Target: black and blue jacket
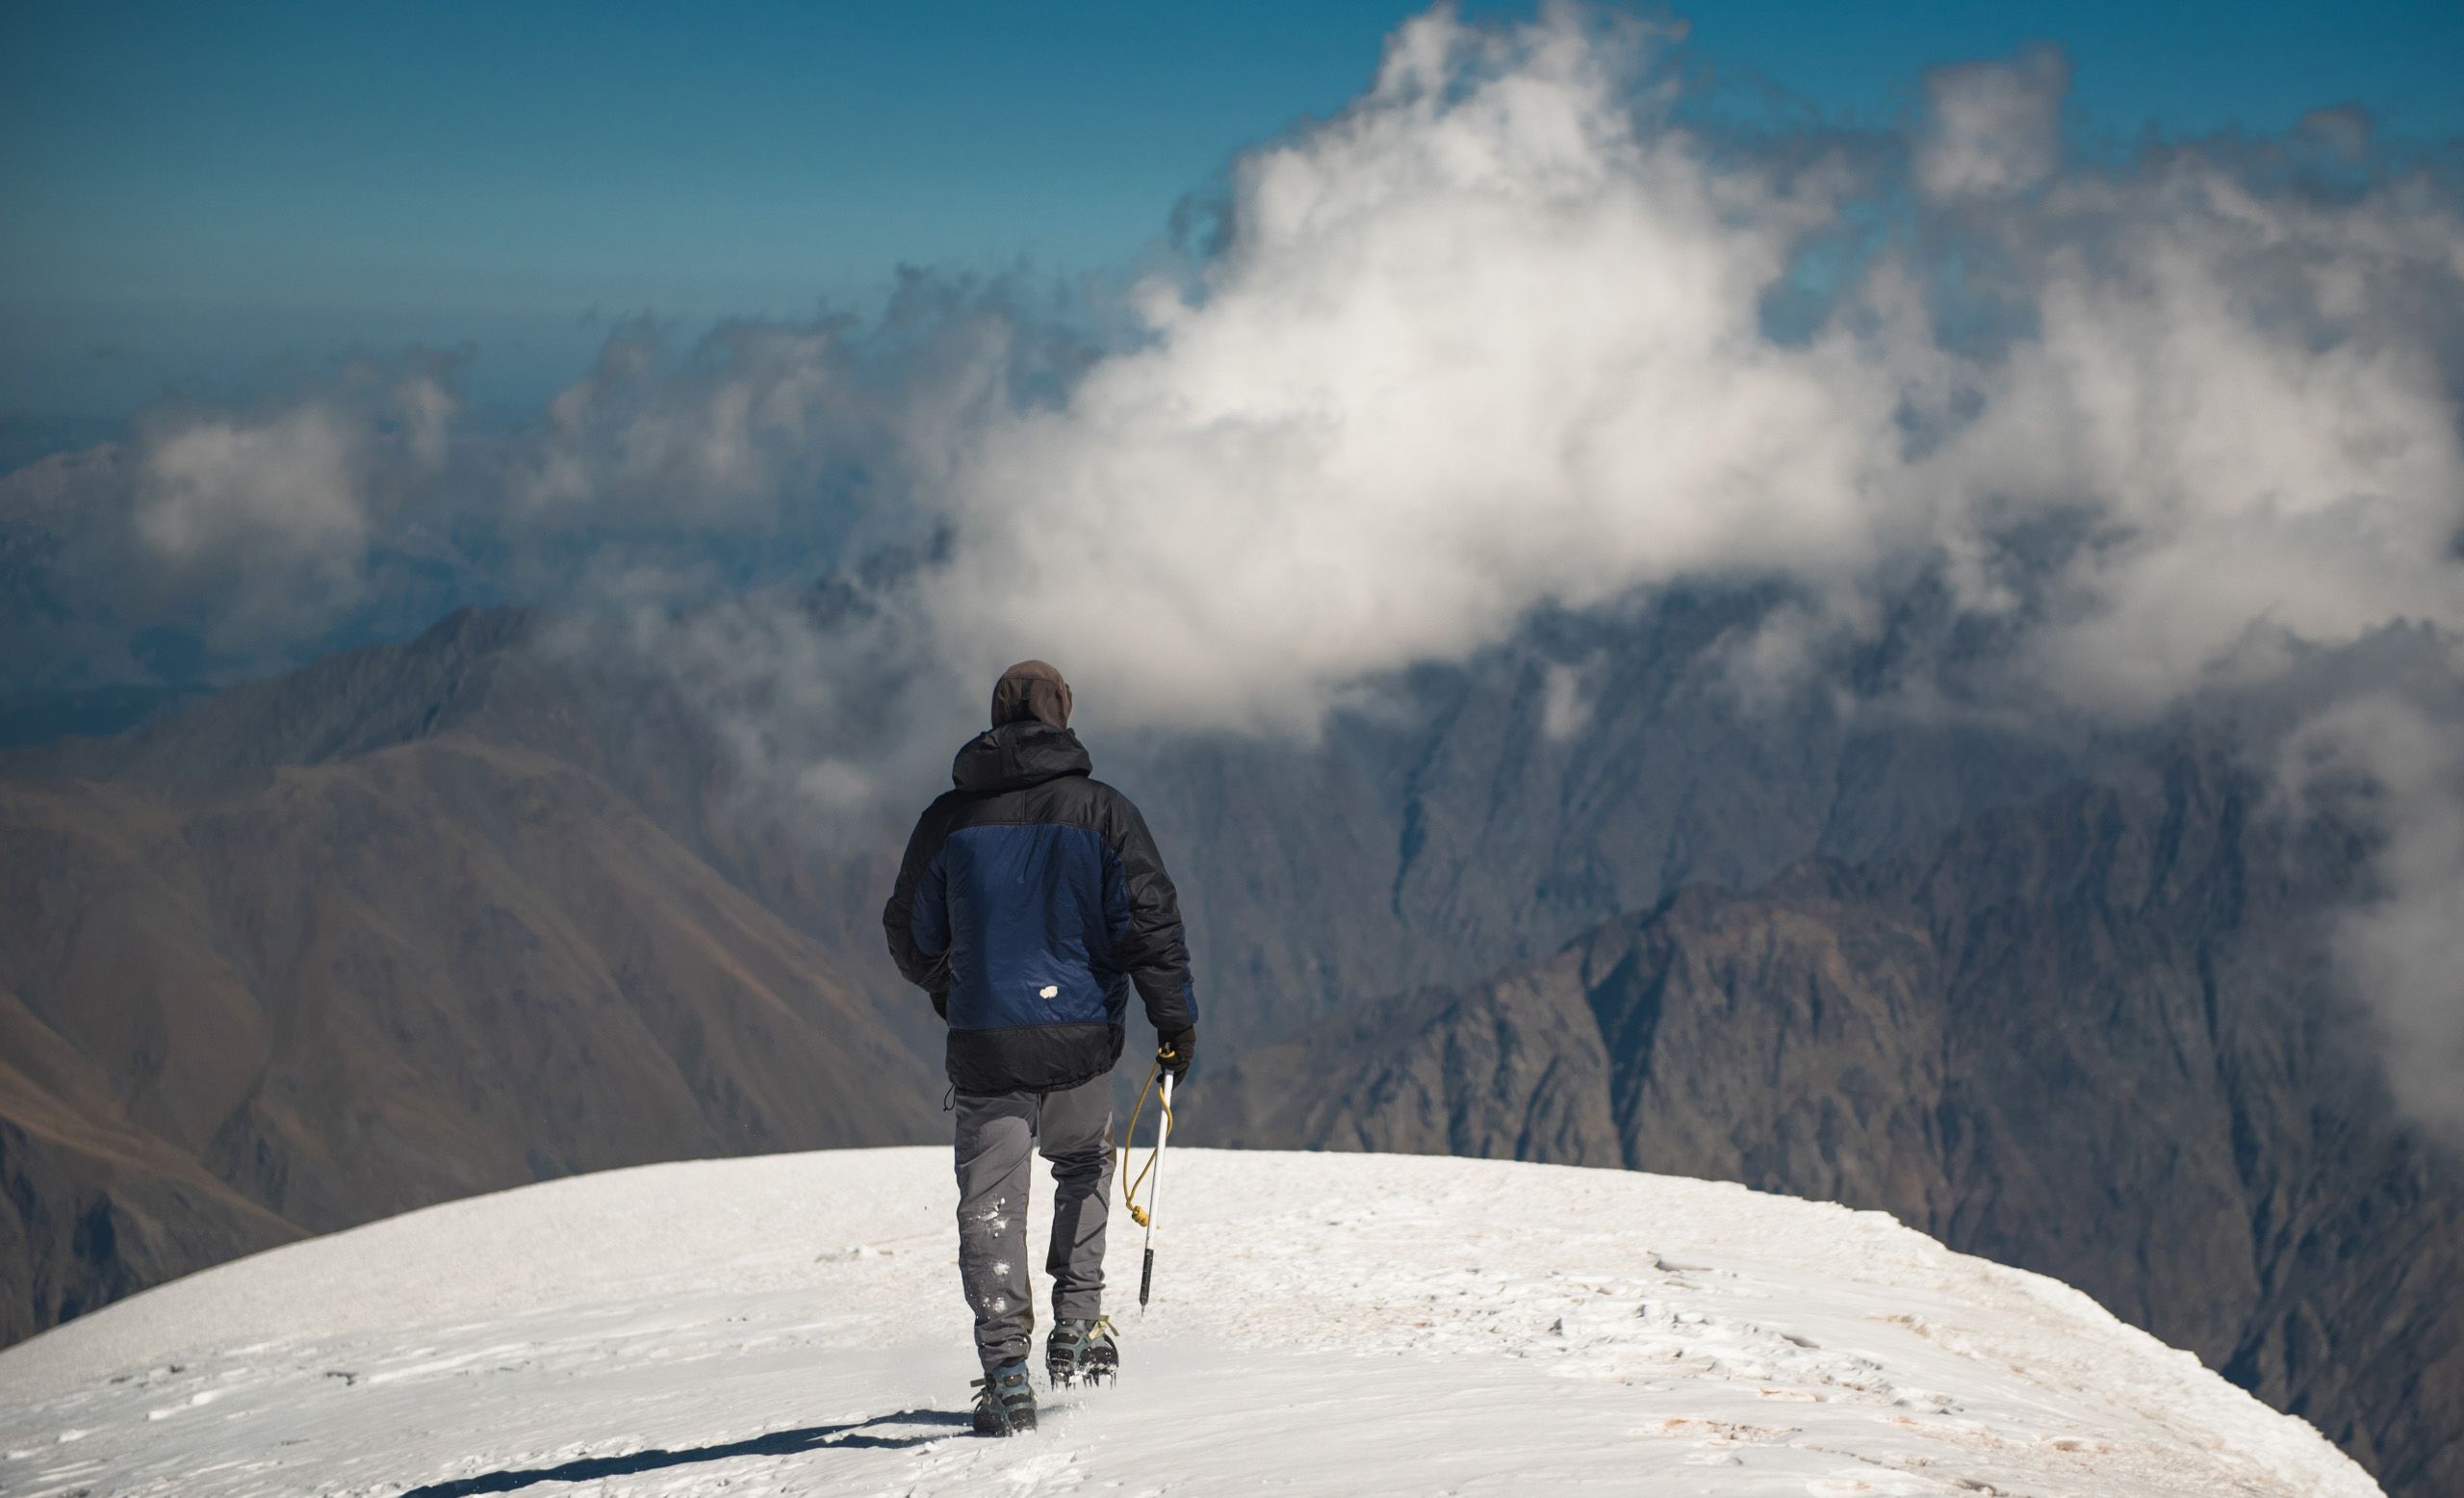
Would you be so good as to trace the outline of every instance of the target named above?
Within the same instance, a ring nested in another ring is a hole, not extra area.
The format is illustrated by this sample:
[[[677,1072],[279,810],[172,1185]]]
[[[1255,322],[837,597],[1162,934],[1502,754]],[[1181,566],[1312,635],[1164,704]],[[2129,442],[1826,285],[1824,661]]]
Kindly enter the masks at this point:
[[[1091,762],[1072,732],[1029,719],[990,730],[963,746],[954,763],[955,788],[931,803],[912,834],[883,919],[891,954],[907,979],[927,990],[948,1021],[947,1072],[956,1088],[973,1094],[1074,1086],[1109,1071],[1122,1051],[1128,994],[1135,987],[1159,1036],[1194,1027],[1195,1007],[1177,897],[1143,819],[1126,795],[1091,777]]]

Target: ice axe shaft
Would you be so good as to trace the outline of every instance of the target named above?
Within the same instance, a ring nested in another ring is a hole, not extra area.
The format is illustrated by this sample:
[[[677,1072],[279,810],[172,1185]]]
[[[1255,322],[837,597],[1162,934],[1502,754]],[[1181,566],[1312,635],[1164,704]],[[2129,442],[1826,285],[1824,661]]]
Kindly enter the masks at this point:
[[[1173,1078],[1170,1072],[1162,1075],[1162,1103],[1159,1124],[1158,1142],[1152,1163],[1153,1178],[1146,1206],[1145,1232],[1139,1300],[1141,1314],[1144,1313],[1150,1298],[1155,1251],[1156,1224],[1160,1211],[1160,1196],[1164,1156],[1168,1148],[1172,1116],[1171,1101]]]

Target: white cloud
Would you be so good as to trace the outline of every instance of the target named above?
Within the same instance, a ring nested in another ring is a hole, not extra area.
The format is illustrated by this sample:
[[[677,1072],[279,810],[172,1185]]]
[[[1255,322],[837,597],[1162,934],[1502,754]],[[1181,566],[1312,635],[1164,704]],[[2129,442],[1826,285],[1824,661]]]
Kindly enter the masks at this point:
[[[2452,207],[2401,184],[2335,205],[2252,193],[2230,162],[2184,151],[2132,173],[2057,168],[2052,118],[2067,71],[2053,53],[1936,75],[1936,146],[1958,142],[1962,193],[2034,182],[2042,194],[1962,205],[1963,250],[2010,333],[1980,350],[1938,336],[1927,308],[1937,271],[1911,251],[1879,260],[1807,343],[1765,336],[1761,301],[1810,233],[1838,220],[1843,174],[1786,172],[1696,140],[1641,85],[1649,39],[1598,37],[1562,11],[1533,27],[1491,32],[1432,14],[1402,31],[1374,88],[1344,115],[1246,158],[1235,173],[1228,245],[1189,291],[1149,290],[1150,343],[1094,365],[1061,409],[990,422],[962,451],[947,498],[960,547],[918,608],[963,675],[1030,650],[1062,661],[1133,717],[1191,727],[1306,725],[1360,677],[1496,642],[1537,605],[1581,606],[1679,580],[1787,580],[1810,601],[1777,617],[1800,637],[1737,658],[1819,661],[1807,627],[1853,632],[1913,569],[1940,568],[1968,611],[2016,624],[2028,690],[2105,712],[2145,713],[2263,661],[2268,638],[2343,643],[2397,618],[2464,627],[2464,579],[2446,548],[2464,487],[2453,403],[2408,297],[2459,295]],[[2027,536],[2058,521],[2085,538],[2066,555],[2033,555]]]
[[[2339,919],[2332,945],[2347,983],[2380,1025],[2391,1084],[2400,1104],[2458,1141],[2464,1141],[2464,731],[2399,699],[2367,696],[2310,720],[2287,741],[2279,762],[2284,783],[2297,799],[2312,801],[2338,795],[2358,807],[2378,846],[2372,864],[2374,891]]]
[[[1931,69],[1924,80],[1929,109],[1917,142],[1916,181],[1924,193],[1940,199],[2000,196],[2034,188],[2053,174],[2061,159],[2060,114],[2070,82],[2067,59],[2056,49],[2040,44],[2009,62],[1969,63]]]
[[[510,493],[515,504],[539,510],[582,509],[601,519],[630,509],[676,524],[713,526],[743,518],[748,507],[773,508],[796,478],[849,441],[841,428],[864,419],[867,392],[851,379],[834,329],[746,325],[724,329],[680,372],[661,368],[656,340],[648,333],[622,334],[607,345],[594,372],[556,394],[526,446]]]
[[[1680,575],[1778,567],[1819,578],[1847,577],[1872,560],[1883,539],[1871,497],[1894,462],[1890,385],[1868,376],[1844,339],[1784,351],[1759,335],[1759,299],[1819,208],[1770,184],[1717,170],[1684,133],[1630,113],[1632,56],[1597,43],[1569,19],[1498,36],[1432,15],[1404,29],[1374,90],[1341,117],[1241,164],[1229,247],[1194,292],[1154,301],[1152,344],[1094,366],[1063,409],[998,425],[983,434],[952,483],[961,552],[924,605],[971,667],[1031,645],[1152,720],[1212,726],[1307,722],[1348,682],[1420,659],[1450,657],[1499,638],[1544,600],[1578,607]]]
[[[427,487],[450,459],[459,402],[449,384],[450,362],[418,354],[397,372],[356,362],[333,384],[248,413],[182,406],[156,413],[139,425],[123,485],[116,471],[79,498],[85,506],[123,514],[130,549],[116,555],[86,555],[86,566],[109,572],[155,609],[184,610],[203,623],[202,634],[215,647],[243,653],[278,648],[335,621],[366,604],[370,556],[380,548],[411,549],[419,542],[401,528],[427,520]]]
[[[334,412],[310,405],[252,425],[214,416],[167,433],[149,445],[143,458],[142,491],[136,518],[140,535],[166,557],[183,563],[231,544],[255,548],[278,562],[353,561],[368,540],[369,520],[362,505],[352,434]]]
[[[2397,314],[2406,277],[2435,265],[2435,234],[2456,231],[2451,216],[2426,227],[2376,202],[2332,214],[2249,198],[2221,168],[2191,160],[2129,184],[2092,183],[2013,232],[2040,228],[2051,248],[2033,268],[2029,304],[2040,329],[2000,362],[1972,372],[1981,413],[1915,474],[1948,499],[1960,529],[1980,534],[2008,515],[2068,510],[2090,518],[2095,539],[2050,580],[2053,620],[2033,647],[2039,673],[2069,698],[2111,710],[2147,712],[2250,662],[2244,656],[2255,633],[2341,645],[2399,618],[2464,625],[2464,579],[2447,549],[2464,481],[2454,411],[2426,337]],[[2388,301],[2319,295],[2321,285],[2383,283]]]
[[[1597,657],[1581,663],[1553,662],[1544,671],[1541,728],[1544,738],[1551,743],[1564,743],[1590,725],[1595,713],[1601,662]]]

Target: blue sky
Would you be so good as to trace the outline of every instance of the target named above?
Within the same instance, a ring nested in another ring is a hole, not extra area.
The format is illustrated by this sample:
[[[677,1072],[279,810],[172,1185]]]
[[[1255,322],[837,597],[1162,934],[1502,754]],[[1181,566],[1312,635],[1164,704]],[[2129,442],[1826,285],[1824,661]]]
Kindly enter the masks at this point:
[[[309,369],[346,349],[473,342],[481,398],[524,400],[576,371],[613,316],[647,310],[689,324],[728,313],[804,315],[821,301],[860,306],[901,263],[1075,274],[1128,264],[1162,232],[1174,202],[1242,147],[1349,99],[1375,67],[1382,37],[1415,6],[1339,0],[1195,7],[1081,3],[853,5],[433,4],[393,6],[55,4],[15,0],[0,18],[0,415],[120,415],[171,384],[226,392]],[[2051,39],[2074,58],[2073,127],[2092,142],[2288,125],[2310,108],[2359,101],[2393,134],[2429,141],[2464,135],[2464,5],[2365,0],[2334,7],[2259,0],[2235,9],[2170,4],[1744,3],[1690,8],[1687,67],[1738,90],[1766,89],[1835,121],[1886,125],[1909,110],[1923,67]]]

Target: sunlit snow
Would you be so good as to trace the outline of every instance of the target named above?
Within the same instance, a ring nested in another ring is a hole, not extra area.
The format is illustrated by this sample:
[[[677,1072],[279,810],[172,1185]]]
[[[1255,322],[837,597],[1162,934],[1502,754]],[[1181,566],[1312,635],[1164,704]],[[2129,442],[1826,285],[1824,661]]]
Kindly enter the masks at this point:
[[[1151,1314],[1133,1306],[1138,1236],[1118,1223],[1110,1252],[1125,1371],[1115,1388],[1046,1395],[1043,1430],[1007,1441],[967,1432],[968,1324],[955,1272],[954,1187],[945,1149],[822,1153],[637,1168],[452,1203],[226,1265],[113,1306],[0,1355],[0,1491],[25,1498],[139,1494],[989,1494],[1441,1493],[2272,1495],[2326,1498],[2379,1489],[2322,1437],[2053,1281],[1954,1253],[1883,1216],[1666,1176],[1437,1158],[1177,1151]]]

